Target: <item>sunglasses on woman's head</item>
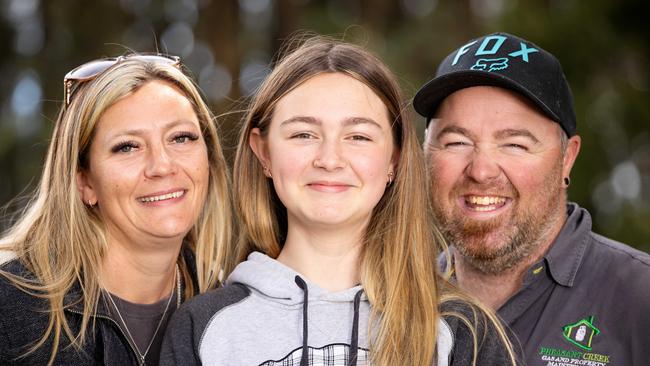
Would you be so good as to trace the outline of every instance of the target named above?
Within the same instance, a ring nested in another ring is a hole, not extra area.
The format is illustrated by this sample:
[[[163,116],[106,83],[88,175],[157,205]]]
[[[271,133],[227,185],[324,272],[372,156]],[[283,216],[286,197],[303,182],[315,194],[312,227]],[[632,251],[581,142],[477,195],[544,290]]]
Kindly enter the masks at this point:
[[[108,69],[117,64],[125,60],[133,59],[148,62],[167,64],[178,67],[180,67],[181,62],[180,57],[176,56],[159,54],[135,54],[116,57],[99,59],[88,62],[79,66],[67,73],[64,79],[64,97],[65,105],[69,106],[72,96],[78,85],[84,82],[89,81],[94,79]]]

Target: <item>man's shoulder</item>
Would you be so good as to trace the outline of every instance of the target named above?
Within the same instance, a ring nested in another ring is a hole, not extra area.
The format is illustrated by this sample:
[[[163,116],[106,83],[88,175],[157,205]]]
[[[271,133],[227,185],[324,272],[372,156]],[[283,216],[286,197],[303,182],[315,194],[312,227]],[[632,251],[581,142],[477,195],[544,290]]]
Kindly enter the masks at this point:
[[[600,255],[605,255],[609,256],[611,260],[615,262],[626,263],[633,266],[636,266],[640,269],[650,272],[650,254],[644,252],[636,249],[628,245],[603,236],[593,232],[591,232],[590,237],[595,254]]]
[[[647,287],[650,282],[650,255],[620,242],[605,237],[591,232],[590,237],[590,244],[582,263],[577,286],[585,286],[621,300],[628,298],[634,298],[634,302],[642,306],[650,306],[650,292]]]

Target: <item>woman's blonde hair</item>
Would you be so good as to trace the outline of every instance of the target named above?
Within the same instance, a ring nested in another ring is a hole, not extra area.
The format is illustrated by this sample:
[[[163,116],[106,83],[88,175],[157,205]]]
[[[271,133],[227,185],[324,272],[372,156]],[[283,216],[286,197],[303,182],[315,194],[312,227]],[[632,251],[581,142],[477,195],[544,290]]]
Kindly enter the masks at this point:
[[[363,82],[379,96],[388,109],[395,145],[399,152],[394,181],[388,187],[373,212],[364,239],[364,248],[361,259],[361,282],[373,308],[372,316],[378,326],[372,331],[371,344],[373,365],[430,365],[435,354],[439,299],[437,284],[441,281],[436,272],[437,244],[444,246],[443,239],[431,223],[424,163],[415,130],[408,120],[399,86],[392,74],[379,59],[361,47],[321,37],[311,37],[281,59],[253,97],[243,122],[234,167],[234,195],[236,207],[242,224],[240,239],[235,250],[237,262],[242,261],[253,251],[260,251],[274,258],[279,255],[287,233],[287,210],[276,195],[272,182],[265,176],[262,166],[249,146],[249,139],[253,128],[259,128],[264,137],[271,120],[275,106],[281,98],[310,78],[323,73],[342,73]]]
[[[69,339],[72,346],[81,347],[87,336],[90,323],[99,302],[101,290],[99,280],[101,263],[107,247],[107,239],[104,226],[96,208],[85,205],[77,188],[76,177],[79,171],[88,167],[88,156],[96,125],[104,112],[118,100],[133,93],[147,83],[156,80],[171,84],[193,104],[207,148],[209,167],[209,183],[205,203],[196,223],[184,239],[184,245],[194,253],[195,263],[187,263],[182,255],[177,259],[185,285],[184,297],[188,298],[199,292],[204,292],[218,285],[220,274],[227,262],[225,249],[232,238],[232,212],[228,187],[229,175],[213,117],[192,80],[176,66],[129,57],[102,73],[96,79],[81,84],[74,93],[70,105],[62,107],[55,124],[40,183],[24,213],[0,241],[0,248],[11,252],[36,277],[26,278],[0,271],[18,287],[31,294],[47,299],[50,313],[49,324],[42,338],[29,349],[26,354],[34,351],[52,337],[53,345],[50,362],[54,361],[63,334]],[[75,283],[80,284],[84,310],[80,330],[76,334],[66,320],[64,311],[69,304],[64,303],[64,297]],[[199,288],[194,288],[189,266],[196,266]]]

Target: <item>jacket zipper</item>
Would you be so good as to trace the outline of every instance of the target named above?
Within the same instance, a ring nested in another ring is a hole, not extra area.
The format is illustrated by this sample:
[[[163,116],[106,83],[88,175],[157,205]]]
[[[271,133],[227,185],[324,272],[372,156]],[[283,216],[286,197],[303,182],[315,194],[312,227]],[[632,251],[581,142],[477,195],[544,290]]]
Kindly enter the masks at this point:
[[[103,315],[95,314],[94,316],[98,318],[105,319],[111,322],[116,325],[122,335],[124,339],[126,339],[133,353],[136,357],[140,366],[145,366],[145,361],[141,358],[136,350],[135,346],[130,339],[126,335],[124,331],[118,322],[111,318]],[[66,310],[76,314],[83,315],[83,313],[70,308],[66,309]]]

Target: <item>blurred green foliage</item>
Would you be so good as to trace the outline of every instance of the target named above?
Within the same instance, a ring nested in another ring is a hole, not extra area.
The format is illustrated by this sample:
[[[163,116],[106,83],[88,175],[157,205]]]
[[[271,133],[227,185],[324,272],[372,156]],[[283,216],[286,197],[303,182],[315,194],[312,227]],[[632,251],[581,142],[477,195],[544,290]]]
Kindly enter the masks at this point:
[[[398,76],[408,97],[434,74],[438,63],[449,53],[472,38],[499,30],[522,36],[559,57],[574,94],[579,133],[583,139],[582,150],[573,173],[569,197],[592,212],[596,231],[650,252],[650,80],[649,72],[650,28],[641,0],[533,0],[527,1],[505,0],[329,0],[108,0],[84,1],[2,0],[0,11],[0,159],[0,204],[13,202],[8,211],[19,209],[26,201],[14,198],[27,195],[37,184],[48,140],[62,97],[62,78],[72,68],[91,59],[125,53],[129,49],[140,51],[159,50],[181,55],[217,114],[228,155],[232,155],[242,103],[268,71],[283,41],[300,29],[331,35],[365,45],[382,57]],[[425,122],[413,113],[413,117],[421,133]],[[6,228],[9,222],[5,219],[0,228]]]

